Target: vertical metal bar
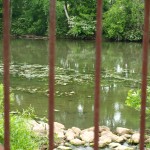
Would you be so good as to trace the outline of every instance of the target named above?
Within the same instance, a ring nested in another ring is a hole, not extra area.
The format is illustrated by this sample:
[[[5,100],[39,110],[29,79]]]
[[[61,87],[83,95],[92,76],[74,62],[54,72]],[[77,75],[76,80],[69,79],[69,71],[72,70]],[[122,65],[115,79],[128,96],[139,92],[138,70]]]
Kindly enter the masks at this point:
[[[56,9],[56,4],[55,0],[50,0],[50,16],[49,33],[49,106],[48,110],[49,109],[48,113],[49,117],[49,127],[50,125],[49,132],[49,150],[53,150],[54,146],[54,132],[53,134],[54,130],[54,94],[55,78],[54,80],[55,76],[55,71],[54,67],[55,63],[55,47],[56,39],[55,35],[56,21],[56,11],[55,13]]]
[[[101,53],[102,37],[102,0],[97,0],[97,16],[96,21],[97,19],[96,28],[96,53],[95,58],[96,56],[95,67],[95,95],[94,112],[94,128],[95,126],[94,135],[94,150],[98,150],[99,133],[99,118],[100,114],[99,116],[100,110],[100,79],[101,63]]]
[[[8,0],[3,0],[3,54],[4,72],[3,76],[4,92],[4,144],[5,150],[9,150],[10,148],[10,123],[9,119],[10,119],[9,113],[10,109],[10,105],[9,88],[10,85],[9,72],[10,54],[10,1]]]
[[[145,113],[146,107],[146,96],[147,82],[148,66],[148,53],[149,37],[149,25],[150,9],[150,0],[145,0],[145,10],[144,15],[145,13],[144,20],[144,25],[143,42],[143,46],[142,63],[142,83],[141,92],[142,90],[141,97],[141,113],[140,130],[140,150],[144,150],[145,133],[145,123],[146,111]]]

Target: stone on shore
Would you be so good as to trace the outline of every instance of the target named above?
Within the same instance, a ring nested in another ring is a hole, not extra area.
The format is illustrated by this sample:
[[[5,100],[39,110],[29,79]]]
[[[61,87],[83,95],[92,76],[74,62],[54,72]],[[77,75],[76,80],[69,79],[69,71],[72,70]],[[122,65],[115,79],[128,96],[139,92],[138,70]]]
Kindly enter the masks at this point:
[[[78,147],[88,146],[92,147],[94,144],[94,127],[91,127],[83,130],[79,129],[81,128],[73,127],[67,130],[63,124],[56,122],[54,122],[54,133],[56,137],[55,142],[56,149],[67,150],[71,150],[73,145],[76,146],[80,146]],[[98,143],[100,148],[106,147],[106,146],[110,148],[110,149],[119,150],[134,150],[133,145],[130,147],[128,146],[132,143],[137,144],[139,144],[140,138],[140,133],[136,132],[134,132],[130,129],[119,127],[116,128],[116,132],[112,132],[108,127],[104,126],[99,126],[99,139]],[[27,125],[29,126],[30,130],[34,131],[37,134],[41,136],[47,136],[49,132],[49,125],[46,123],[40,121],[38,122],[34,120],[27,120]],[[145,143],[150,143],[150,136],[146,135],[148,136],[145,136]],[[126,147],[124,143],[124,141],[126,143]]]
[[[114,149],[117,150],[134,150],[134,148],[122,145],[121,145],[116,148]]]
[[[54,127],[57,128],[61,129],[65,129],[65,126],[63,124],[56,122],[54,122]]]
[[[81,131],[81,129],[76,127],[72,127],[71,129],[72,129],[77,137],[80,135]]]
[[[129,134],[133,133],[134,132],[130,129],[121,127],[117,127],[116,129],[116,133],[120,135]]]
[[[104,131],[101,133],[101,137],[102,136],[106,135],[104,136],[111,138],[112,141],[114,142],[118,142],[119,143],[124,141],[124,138],[122,136],[118,136],[114,134],[110,131]]]
[[[111,131],[109,130],[111,129],[105,126],[99,126],[99,132],[107,131]]]
[[[138,133],[134,133],[131,137],[131,142],[137,144],[139,143],[140,139],[140,134]]]
[[[58,149],[59,150],[72,150],[72,148],[65,146],[58,146],[56,150]]]
[[[37,134],[39,135],[43,135],[47,134],[48,128],[49,130],[49,125],[48,124],[43,122],[39,122],[39,123],[34,120],[28,120],[29,125],[32,131],[33,131]]]
[[[76,138],[76,139],[71,140],[70,143],[73,145],[78,146],[86,144],[85,143],[85,141],[81,141],[81,140]]]
[[[72,129],[69,129],[67,130],[65,135],[67,140],[70,141],[74,139],[75,139],[76,136]]]
[[[80,138],[83,140],[81,141],[86,141],[84,142],[89,143],[93,142],[94,138],[94,132],[92,131],[83,131],[82,133],[81,131]]]
[[[116,148],[121,145],[121,144],[113,142],[109,144],[109,147],[112,149]]]
[[[98,143],[100,148],[107,146],[108,144],[112,142],[112,141],[111,137],[104,135],[100,137],[99,138],[99,142]]]

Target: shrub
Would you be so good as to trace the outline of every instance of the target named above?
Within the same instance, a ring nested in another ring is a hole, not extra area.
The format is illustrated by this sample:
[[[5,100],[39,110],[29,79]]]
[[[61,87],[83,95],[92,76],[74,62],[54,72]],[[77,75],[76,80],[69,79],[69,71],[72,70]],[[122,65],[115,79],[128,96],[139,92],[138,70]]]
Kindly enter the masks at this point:
[[[139,111],[140,111],[141,107],[141,90],[139,89],[135,90],[131,89],[133,90],[129,90],[128,93],[127,97],[125,103],[126,101],[127,106],[131,107]],[[147,117],[149,113],[150,115],[150,86],[148,86],[147,89],[147,100],[146,107],[146,111]]]
[[[38,139],[38,138],[29,128],[26,121],[27,121],[27,117],[29,119],[33,112],[32,110],[31,112],[31,107],[27,112],[27,110],[22,113],[18,113],[17,115],[11,114],[10,115],[10,130],[11,128],[10,138],[11,150],[33,150],[38,149],[38,143],[36,142]],[[4,127],[3,104],[3,86],[4,85],[0,84],[0,118],[0,143],[3,144],[4,142]],[[11,102],[12,100],[12,93],[11,95]]]

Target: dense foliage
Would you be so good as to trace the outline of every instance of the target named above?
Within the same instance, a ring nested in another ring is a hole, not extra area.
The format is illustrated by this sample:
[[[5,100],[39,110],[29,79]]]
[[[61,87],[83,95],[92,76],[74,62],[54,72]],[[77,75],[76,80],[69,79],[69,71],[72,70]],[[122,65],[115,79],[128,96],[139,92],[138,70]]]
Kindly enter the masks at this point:
[[[103,3],[103,33],[106,38],[114,40],[123,40],[136,41],[142,39],[143,13],[143,1],[135,0],[104,0]],[[57,0],[57,36],[65,37],[80,38],[95,38],[96,8],[96,0],[88,0],[84,1],[80,0],[76,1],[72,0]],[[49,0],[21,0],[23,1],[17,0],[11,0],[11,20],[12,18],[11,27],[11,31],[13,35],[38,35],[43,36],[48,34],[49,10],[48,12],[49,6]],[[0,0],[0,33],[2,30],[2,0]]]
[[[25,113],[20,113],[17,115],[13,115],[12,113],[10,118],[11,133],[10,137],[11,141],[11,149],[14,150],[29,150],[38,149],[38,145],[39,143],[37,141],[39,138],[33,133],[29,129],[26,122],[27,117],[30,117],[30,113],[32,114],[30,110],[26,111],[23,112]],[[4,125],[3,112],[3,86],[4,85],[0,84],[0,117],[0,144],[3,144],[4,142],[4,128],[3,123]],[[13,100],[11,94],[11,101]]]
[[[137,110],[140,110],[141,108],[141,90],[139,89],[135,90],[131,89],[133,90],[129,90],[128,95],[126,100],[126,104],[131,107]],[[150,86],[148,86],[147,89],[147,100],[146,109],[147,117],[150,113]]]
[[[133,0],[116,0],[116,3],[105,13],[104,14],[104,32],[106,37],[111,39],[122,40],[137,41],[141,39],[142,35],[143,17],[143,3],[139,2],[141,1]]]

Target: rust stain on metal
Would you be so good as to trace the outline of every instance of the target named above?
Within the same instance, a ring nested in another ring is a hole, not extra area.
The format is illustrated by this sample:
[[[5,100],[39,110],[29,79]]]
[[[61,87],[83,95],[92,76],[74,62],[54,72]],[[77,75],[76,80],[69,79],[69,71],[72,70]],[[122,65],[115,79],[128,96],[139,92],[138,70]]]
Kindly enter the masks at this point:
[[[148,54],[149,38],[149,21],[150,15],[149,17],[150,13],[150,0],[146,0],[145,3],[145,10],[144,25],[143,42],[143,49],[142,53],[143,51],[142,60],[142,83],[141,92],[142,90],[141,97],[141,113],[140,130],[140,150],[144,150],[145,133],[145,123],[146,119],[145,121],[146,113],[146,101],[147,93],[146,95],[147,83],[148,66]]]
[[[96,57],[95,66],[95,95],[94,112],[94,128],[95,126],[94,135],[94,150],[98,150],[99,133],[99,121],[100,113],[99,115],[100,111],[100,81],[101,59],[102,36],[102,0],[97,0],[97,14],[96,23],[97,21],[96,26],[96,52],[95,59]]]
[[[10,118],[9,114],[10,108],[10,99],[9,95],[10,91],[9,87],[10,87],[9,71],[10,55],[10,1],[8,0],[3,0],[3,55],[4,71],[3,76],[4,94],[4,144],[5,150],[9,150],[10,148]]]
[[[50,125],[49,132],[49,150],[53,150],[54,148],[54,95],[55,87],[54,89],[55,83],[55,67],[54,69],[55,63],[55,47],[56,39],[55,35],[56,21],[56,4],[55,0],[50,0],[50,16],[49,33],[49,103],[48,101],[49,106],[48,109],[49,109],[48,113],[49,119],[49,127]]]

